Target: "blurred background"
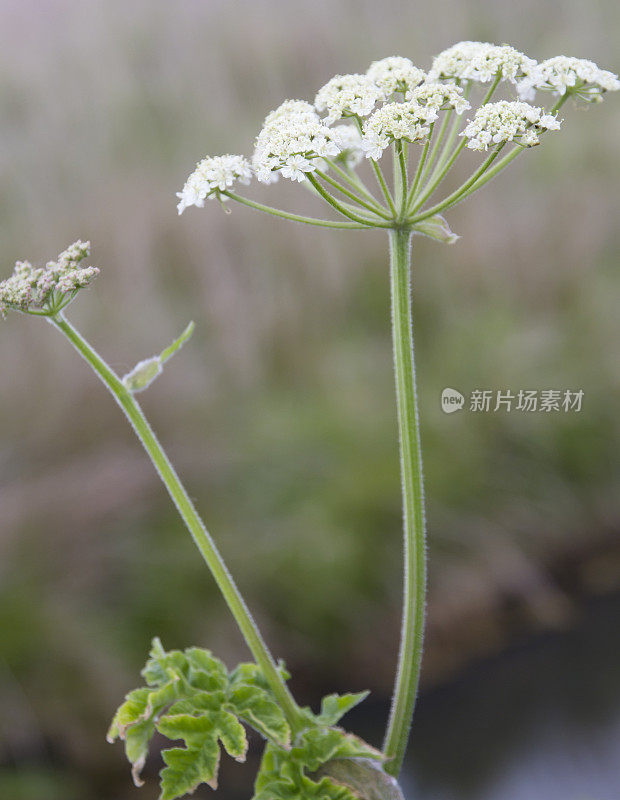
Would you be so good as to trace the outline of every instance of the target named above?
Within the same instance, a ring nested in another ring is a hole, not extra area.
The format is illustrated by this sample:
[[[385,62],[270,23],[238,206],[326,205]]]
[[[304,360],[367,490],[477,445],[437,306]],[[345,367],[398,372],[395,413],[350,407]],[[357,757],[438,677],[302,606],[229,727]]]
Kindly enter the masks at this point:
[[[462,38],[508,42],[540,60],[559,53],[587,57],[617,72],[620,6],[612,0],[584,3],[485,0],[296,2],[5,0],[0,1],[0,206],[3,276],[18,257],[45,262],[77,238],[90,239],[101,277],[70,310],[72,320],[119,372],[163,348],[194,318],[197,333],[142,401],[277,654],[288,662],[294,694],[310,705],[330,691],[371,689],[371,699],[349,716],[348,726],[380,745],[394,671],[400,614],[400,500],[389,330],[386,240],[379,232],[356,233],[307,229],[236,206],[226,215],[216,202],[177,217],[175,193],[203,154],[248,152],[266,113],[288,97],[309,99],[334,73],[364,71],[374,59],[398,53],[427,68],[433,55]],[[612,95],[599,108],[564,107],[565,126],[449,217],[461,240],[452,248],[416,239],[415,314],[431,557],[429,624],[422,690],[404,780],[408,798],[419,800],[616,800],[620,794],[620,581],[619,252],[620,104]],[[159,755],[146,768],[147,788],[133,789],[120,746],[106,746],[104,732],[121,696],[135,686],[153,634],[168,647],[208,646],[231,665],[249,656],[202,562],[116,405],[69,346],[44,323],[14,315],[0,326],[0,796],[18,800],[130,800],[155,797]],[[582,388],[586,394],[580,414],[442,413],[439,398],[444,389]],[[255,741],[249,765],[223,763],[220,798],[248,798],[259,750]],[[320,215],[323,208],[309,195],[282,183],[250,194],[282,207]]]

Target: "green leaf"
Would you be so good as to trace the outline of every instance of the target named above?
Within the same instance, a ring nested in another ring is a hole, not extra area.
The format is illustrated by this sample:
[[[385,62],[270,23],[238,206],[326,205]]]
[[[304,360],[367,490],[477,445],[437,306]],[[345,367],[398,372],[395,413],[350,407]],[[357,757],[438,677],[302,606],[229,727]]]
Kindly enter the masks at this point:
[[[317,772],[313,778],[326,777],[340,786],[344,786],[352,791],[356,797],[362,797],[366,800],[405,800],[402,792],[396,780],[385,772],[376,762],[361,758],[354,759],[336,759],[325,764]]]
[[[453,244],[461,237],[452,232],[447,222],[443,216],[437,214],[415,224],[413,228],[413,233],[425,235],[437,241],[448,244]]]
[[[334,725],[349,711],[364,700],[369,695],[369,691],[359,693],[342,695],[332,694],[323,698],[321,706],[321,713],[316,717],[318,724],[330,726]]]
[[[231,689],[229,697],[229,703],[237,715],[254,728],[266,738],[271,739],[284,747],[288,747],[290,743],[290,728],[282,710],[263,688],[246,684],[238,684]]]
[[[304,730],[297,738],[293,747],[288,751],[271,744],[267,746],[255,784],[255,794],[253,800],[308,800],[313,797],[322,800],[359,800],[360,795],[349,786],[334,780],[327,771],[330,763],[335,759],[347,762],[361,759],[383,760],[383,755],[359,738],[335,728],[320,728],[315,725]]]
[[[158,731],[169,739],[183,739],[187,748],[174,748],[163,751],[162,756],[167,766],[161,771],[161,800],[173,800],[193,791],[203,782],[216,789],[219,763],[219,739],[229,754],[239,761],[244,761],[247,749],[247,740],[244,729],[232,713],[221,710],[213,712],[207,712],[199,716],[180,714],[164,717],[156,726]]]
[[[193,790],[201,783],[216,786],[219,761],[219,741],[233,758],[244,760],[248,743],[241,721],[253,727],[267,739],[285,748],[289,746],[291,731],[283,713],[276,702],[260,669],[255,664],[241,664],[230,674],[222,662],[206,650],[194,648],[166,652],[158,639],[154,639],[147,663],[141,672],[148,686],[130,692],[116,714],[108,733],[108,740],[122,739],[136,785],[142,785],[139,776],[147,755],[149,743],[156,730],[170,739],[183,739],[186,746],[164,750],[163,755],[166,766],[162,772],[162,799],[171,800]]]
[[[316,771],[320,765],[335,758],[366,757],[376,759],[383,759],[383,754],[356,736],[334,728],[311,728],[301,734],[298,744],[291,749],[291,758],[301,764],[312,772]]]
[[[169,346],[165,349],[160,354],[138,362],[133,369],[122,378],[122,382],[129,391],[133,393],[145,390],[162,372],[163,364],[174,355],[191,336],[194,329],[194,323],[190,322],[181,335]]]

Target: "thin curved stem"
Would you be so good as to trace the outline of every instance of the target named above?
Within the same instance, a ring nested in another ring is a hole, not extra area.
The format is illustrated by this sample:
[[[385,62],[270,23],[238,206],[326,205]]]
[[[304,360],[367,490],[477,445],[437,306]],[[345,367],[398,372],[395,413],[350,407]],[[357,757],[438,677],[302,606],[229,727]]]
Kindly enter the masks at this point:
[[[412,211],[418,210],[440,184],[466,145],[466,139],[462,140],[449,157],[447,155],[457,135],[460,119],[456,116],[450,135],[436,168],[420,196],[412,207]],[[499,71],[479,106],[485,106],[490,100],[501,80],[502,75]],[[466,97],[469,93],[469,87],[466,95]]]
[[[500,82],[502,78],[502,74],[500,70],[493,81],[482,102],[480,105],[483,106],[489,103],[490,100]]]
[[[331,195],[323,187],[316,178],[313,173],[307,173],[308,179],[324,200],[342,215],[355,222],[361,223],[366,227],[390,227],[389,223],[377,221],[369,222],[364,218],[348,210]]]
[[[411,293],[411,231],[404,229],[390,231],[390,262],[392,313],[392,332],[394,353],[403,504],[404,572],[403,612],[398,666],[389,721],[384,741],[384,752],[387,759],[385,768],[392,776],[398,776],[406,750],[419,681],[422,656],[425,615],[426,573],[425,519],[424,506],[423,481],[414,362]]]
[[[114,397],[129,421],[153,464],[206,563],[240,629],[247,644],[293,728],[297,727],[300,719],[300,711],[278,670],[274,660],[251,614],[208,531],[197,512],[186,490],[134,397],[116,374],[63,315],[47,318],[59,331],[65,335],[74,347],[89,364]]]
[[[454,112],[454,116],[450,131],[438,159],[436,164],[433,169],[430,180],[432,180],[445,163],[452,148],[458,132],[463,115],[458,115]],[[464,99],[468,100],[472,89],[472,84],[470,80],[464,88],[463,95]]]
[[[420,208],[440,184],[459,156],[466,144],[466,140],[464,138],[455,149],[450,157],[439,171],[435,178],[432,177],[413,205],[411,211],[414,212]]]
[[[415,196],[418,187],[426,170],[427,158],[429,152],[430,144],[433,135],[433,131],[435,123],[431,123],[429,133],[423,148],[409,192],[406,200],[407,206],[409,205]],[[441,136],[441,130],[439,135]]]
[[[401,196],[400,203],[400,219],[403,220],[406,215],[408,190],[407,161],[407,144],[399,139],[396,145],[396,150],[398,162],[398,166],[400,170],[400,192]]]
[[[355,202],[375,215],[387,220],[391,219],[390,215],[383,209],[377,208],[376,204],[371,204],[362,198],[357,194],[351,191],[334,179],[332,178],[322,171],[317,169],[316,174],[340,192],[351,199]]]
[[[365,229],[369,227],[368,223],[360,224],[356,224],[349,222],[335,221],[319,219],[295,214],[271,207],[249,199],[228,190],[221,193],[232,199],[251,208],[282,218],[294,221],[320,227],[343,229]]]
[[[438,203],[434,206],[420,214],[411,218],[411,223],[414,224],[435,214],[454,204],[464,197],[466,192],[486,171],[497,157],[505,145],[505,143],[501,143],[472,175],[467,181],[443,200]]]
[[[394,217],[396,217],[397,213],[395,204],[386,182],[382,171],[377,161],[371,158],[371,164],[378,183],[385,198],[390,210]]]
[[[441,204],[441,210],[448,207],[452,207],[463,200],[468,197],[487,183],[493,178],[521,153],[525,149],[529,149],[517,145],[513,149],[491,168],[485,167],[480,173],[474,182],[468,181],[469,186],[463,185],[454,193],[458,196],[451,195],[452,200],[445,205]],[[565,94],[554,104],[549,113],[555,115],[569,97]],[[437,206],[435,210],[431,209],[431,213],[437,213]],[[418,222],[422,217],[418,217],[413,219]],[[425,216],[429,215],[425,211]]]
[[[339,177],[360,193],[379,210],[387,211],[377,200],[364,183],[355,172],[342,169],[336,162],[326,157],[322,158]]]

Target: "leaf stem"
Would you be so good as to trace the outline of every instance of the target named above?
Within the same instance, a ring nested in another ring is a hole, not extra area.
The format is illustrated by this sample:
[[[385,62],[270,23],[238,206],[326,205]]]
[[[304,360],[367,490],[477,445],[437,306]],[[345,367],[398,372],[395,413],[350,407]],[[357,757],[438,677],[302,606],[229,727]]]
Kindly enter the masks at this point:
[[[59,331],[65,335],[74,347],[89,364],[114,397],[126,416],[147,453],[213,576],[252,653],[290,724],[295,728],[300,718],[299,709],[278,671],[275,662],[216,545],[197,512],[188,494],[135,398],[116,374],[62,314],[47,318]]]
[[[392,331],[394,354],[402,487],[404,548],[404,583],[402,628],[397,672],[389,722],[384,741],[384,752],[387,758],[386,771],[396,777],[400,772],[406,748],[418,688],[422,654],[425,616],[426,568],[425,523],[422,469],[414,363],[411,294],[411,232],[407,229],[395,229],[389,232],[392,311]]]

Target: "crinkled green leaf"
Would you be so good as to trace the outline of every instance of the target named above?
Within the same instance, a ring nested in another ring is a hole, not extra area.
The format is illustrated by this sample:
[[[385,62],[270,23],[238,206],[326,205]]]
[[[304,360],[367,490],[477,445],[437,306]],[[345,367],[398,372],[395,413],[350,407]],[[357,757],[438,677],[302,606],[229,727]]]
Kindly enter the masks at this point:
[[[383,754],[356,736],[335,728],[320,728],[316,727],[305,731],[300,735],[298,743],[290,750],[291,759],[302,764],[311,772],[316,771],[320,765],[335,758],[368,757],[366,758],[383,759]]]
[[[167,766],[161,771],[161,800],[173,800],[193,791],[203,782],[216,789],[219,763],[219,739],[229,754],[239,761],[244,761],[247,749],[247,738],[243,728],[234,715],[221,709],[217,711],[202,713],[199,717],[188,714],[179,714],[163,717],[157,724],[157,730],[171,740],[181,739],[185,742],[186,748],[174,748],[163,751],[162,756]]]
[[[307,800],[314,797],[323,800],[351,800],[360,796],[349,786],[335,781],[326,771],[318,773],[335,759],[353,760],[361,758],[382,760],[384,755],[359,738],[335,728],[318,727],[314,725],[299,734],[293,746],[287,751],[272,743],[267,746],[255,784],[255,794],[253,800]]]
[[[171,800],[193,790],[200,783],[216,784],[220,741],[230,755],[238,759],[244,759],[247,743],[241,720],[253,727],[265,737],[283,747],[289,747],[290,729],[283,713],[275,701],[259,668],[253,664],[241,664],[230,674],[223,663],[207,650],[194,648],[166,652],[158,639],[154,639],[147,664],[141,672],[148,686],[130,692],[116,714],[108,733],[108,740],[122,739],[136,785],[140,785],[139,774],[147,757],[149,743],[156,730],[171,739],[184,739],[186,748],[175,747],[165,751],[163,755],[166,766],[162,773],[162,799]]]
[[[260,668],[256,663],[241,663],[231,672],[230,677],[231,684],[244,683],[259,686],[269,691],[269,685]],[[284,662],[281,659],[278,663],[277,670],[284,681],[288,681],[291,676],[287,670]]]
[[[321,712],[316,718],[318,723],[322,725],[330,726],[334,725],[349,711],[364,700],[370,692],[366,691],[360,693],[340,695],[336,694],[332,694],[323,698],[321,706]]]
[[[240,683],[230,689],[229,702],[237,715],[268,739],[272,739],[284,747],[288,747],[290,743],[290,729],[283,712],[277,704],[263,688]]]
[[[337,784],[328,777],[320,776],[317,780],[306,775],[304,765],[295,761],[290,754],[270,744],[266,747],[260,770],[255,783],[255,793],[252,800],[310,800],[314,797],[318,800],[359,800],[358,796],[354,794],[346,786]]]

